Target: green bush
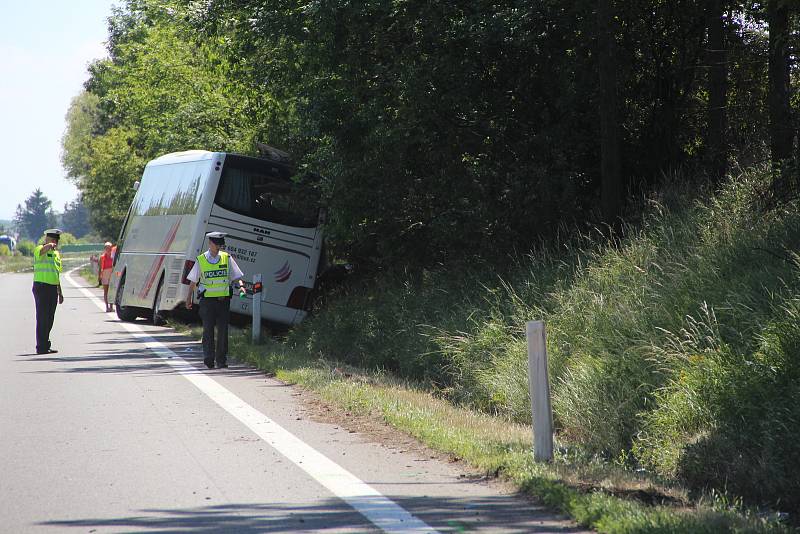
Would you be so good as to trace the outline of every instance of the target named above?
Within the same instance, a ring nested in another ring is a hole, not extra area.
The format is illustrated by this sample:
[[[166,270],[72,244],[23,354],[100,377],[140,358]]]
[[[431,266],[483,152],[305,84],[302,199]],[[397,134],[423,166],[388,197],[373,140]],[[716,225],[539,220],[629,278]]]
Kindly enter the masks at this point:
[[[17,249],[22,255],[27,256],[33,256],[34,248],[35,250],[36,244],[29,240],[20,240],[17,244]]]
[[[11,256],[12,254],[9,247],[8,246],[4,244],[0,244],[0,256]]]
[[[93,233],[87,234],[80,238],[75,242],[78,244],[89,244],[104,243],[106,240],[102,238],[98,233],[92,232]]]
[[[417,378],[427,378],[435,382],[439,381],[440,369],[434,360],[439,358],[433,352],[435,348],[423,325],[441,321],[442,313],[453,298],[447,285],[447,279],[434,273],[424,272],[417,275],[399,274],[388,275],[381,280],[365,286],[341,286],[329,296],[323,313],[317,314],[313,319],[290,332],[291,339],[306,346],[312,353],[367,368],[392,370],[406,376]]]

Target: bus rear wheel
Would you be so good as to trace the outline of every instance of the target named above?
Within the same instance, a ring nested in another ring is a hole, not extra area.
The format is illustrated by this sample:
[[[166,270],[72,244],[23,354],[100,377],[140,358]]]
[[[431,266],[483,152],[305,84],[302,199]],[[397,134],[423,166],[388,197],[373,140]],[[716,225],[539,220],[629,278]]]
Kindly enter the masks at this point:
[[[119,319],[123,321],[130,322],[134,321],[138,316],[136,310],[122,305],[121,303],[125,285],[125,279],[123,278],[118,286],[115,299],[115,303],[116,313]]]
[[[152,324],[155,326],[162,326],[166,324],[166,317],[164,312],[160,308],[160,303],[163,285],[163,281],[164,280],[160,281],[157,289],[153,306],[152,311]]]

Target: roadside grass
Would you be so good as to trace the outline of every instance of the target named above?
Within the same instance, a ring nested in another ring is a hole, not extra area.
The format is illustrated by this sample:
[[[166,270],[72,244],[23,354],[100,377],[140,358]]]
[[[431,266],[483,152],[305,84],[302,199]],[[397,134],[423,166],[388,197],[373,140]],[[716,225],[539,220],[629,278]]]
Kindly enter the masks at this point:
[[[33,272],[33,258],[29,256],[0,256],[0,273],[13,272]],[[88,260],[86,254],[79,252],[77,253],[68,253],[62,254],[63,269],[66,271]]]
[[[33,267],[31,257],[21,256],[0,256],[0,272],[4,273],[7,272],[19,272],[32,271]]]
[[[78,275],[82,277],[86,282],[92,286],[97,286],[98,277],[90,265],[85,265],[78,270]]]
[[[272,374],[285,383],[294,384],[312,391],[346,418],[348,414],[369,417],[381,421],[410,435],[431,448],[463,461],[490,477],[498,477],[513,484],[526,494],[588,527],[607,533],[712,533],[729,532],[780,533],[793,531],[772,516],[760,515],[723,495],[711,494],[692,504],[686,489],[649,476],[642,476],[595,456],[588,456],[557,441],[555,460],[548,464],[534,462],[532,456],[532,437],[530,427],[498,417],[459,407],[433,394],[423,386],[382,372],[369,372],[343,364],[312,357],[307,351],[280,338],[269,338],[261,345],[251,345],[249,329],[231,330],[230,354],[237,359]],[[202,328],[171,320],[172,327],[195,338],[201,337]]]
[[[80,266],[89,261],[89,255],[83,252],[70,252],[68,253],[62,253],[62,267],[64,272],[65,272],[74,268]]]

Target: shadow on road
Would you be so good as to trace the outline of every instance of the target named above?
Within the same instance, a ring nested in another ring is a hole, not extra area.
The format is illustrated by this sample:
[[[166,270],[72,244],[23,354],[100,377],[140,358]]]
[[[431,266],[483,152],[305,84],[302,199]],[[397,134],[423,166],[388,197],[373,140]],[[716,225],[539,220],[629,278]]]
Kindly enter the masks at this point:
[[[181,373],[204,373],[243,376],[263,377],[265,372],[246,365],[239,366],[236,362],[235,354],[229,354],[230,368],[209,370],[203,363],[202,347],[200,342],[174,332],[170,330],[164,333],[146,332],[146,336],[120,334],[96,334],[99,339],[86,343],[93,348],[81,354],[66,352],[39,355],[32,353],[16,355],[17,361],[42,363],[47,362],[56,364],[50,367],[26,372],[34,374],[65,373],[86,373],[109,374],[130,373],[140,375],[157,375]],[[171,350],[174,354],[187,362],[191,367],[182,366],[177,368],[169,364],[170,359],[155,354],[154,350],[143,345],[155,339]]]
[[[234,504],[183,509],[152,509],[138,510],[128,517],[110,518],[94,518],[46,521],[38,524],[60,528],[71,527],[76,529],[109,528],[124,530],[159,532],[232,532],[240,533],[273,532],[373,532],[380,531],[354,510],[336,498],[329,498],[316,505],[299,505],[294,503]],[[550,513],[533,504],[523,508],[518,501],[502,497],[466,498],[437,498],[418,497],[408,498],[387,496],[396,503],[440,532],[460,532],[475,531],[494,532],[561,533],[582,532],[582,529],[567,527],[553,521]],[[362,506],[377,512],[380,506],[372,497],[364,497]]]

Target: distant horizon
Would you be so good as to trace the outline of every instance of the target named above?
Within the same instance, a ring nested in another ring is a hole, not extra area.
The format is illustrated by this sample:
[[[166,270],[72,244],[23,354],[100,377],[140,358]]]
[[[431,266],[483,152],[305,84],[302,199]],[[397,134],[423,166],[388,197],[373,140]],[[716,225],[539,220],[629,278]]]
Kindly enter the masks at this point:
[[[58,205],[49,197],[45,191],[41,191],[47,199],[51,201],[51,210],[55,213],[60,215],[64,213],[64,204]],[[7,221],[13,222],[16,217],[16,205],[13,213],[8,216],[0,213],[0,223]],[[16,204],[23,206],[25,206],[25,202],[37,188],[35,188]],[[75,197],[67,201],[68,204],[78,199],[79,191]]]

